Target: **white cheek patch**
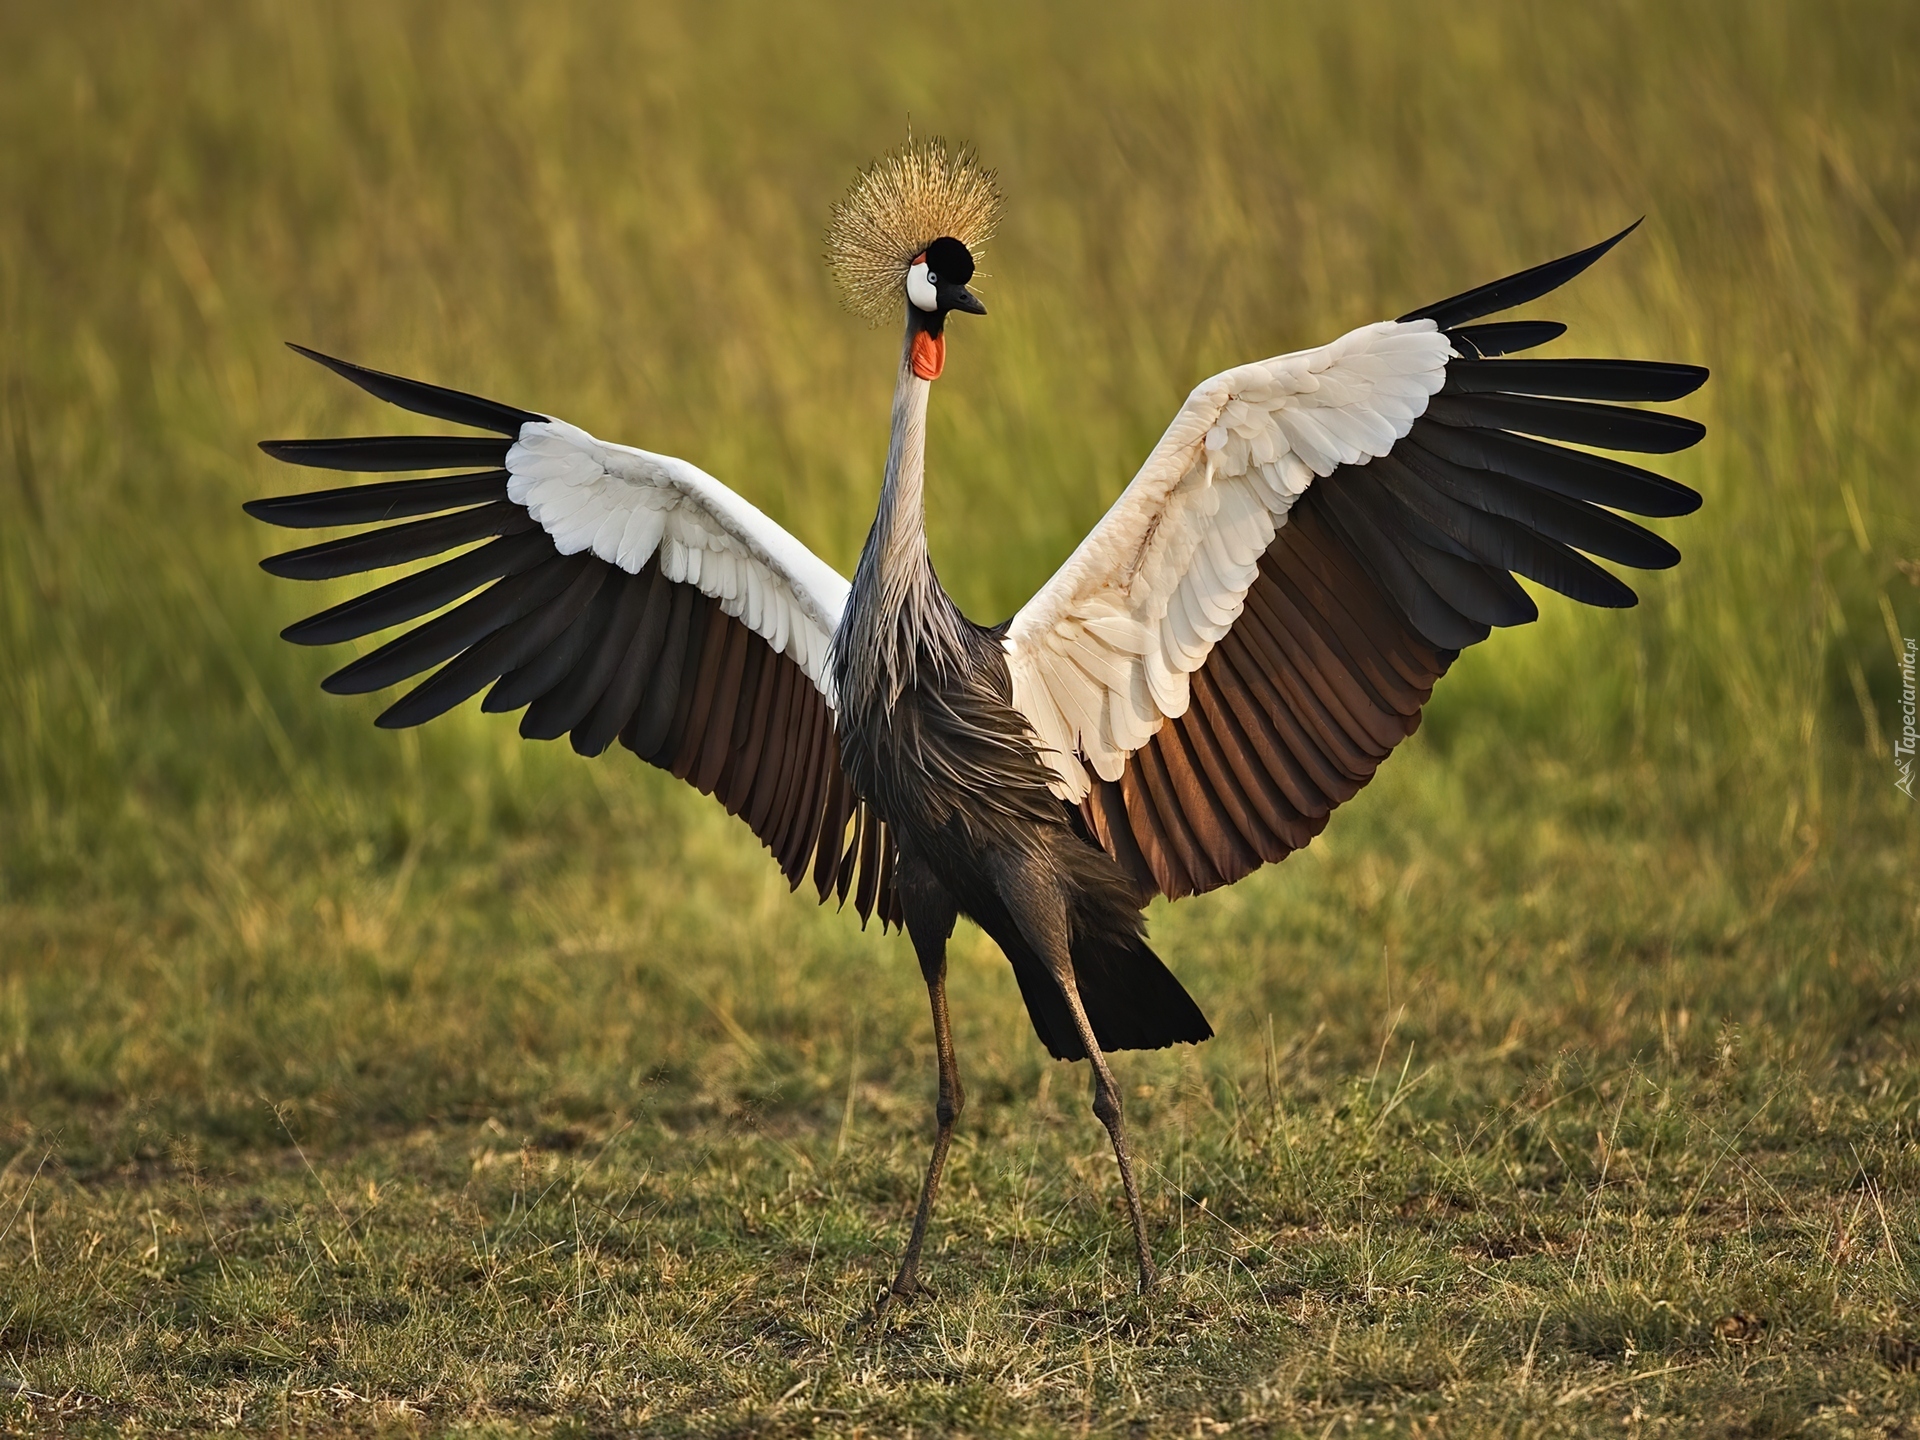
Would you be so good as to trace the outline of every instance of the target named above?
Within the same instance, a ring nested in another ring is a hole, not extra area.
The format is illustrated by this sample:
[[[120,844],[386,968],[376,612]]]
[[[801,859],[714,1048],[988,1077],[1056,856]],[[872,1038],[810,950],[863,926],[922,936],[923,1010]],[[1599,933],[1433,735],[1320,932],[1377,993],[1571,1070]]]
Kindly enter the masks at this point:
[[[939,306],[935,287],[930,278],[927,263],[923,260],[915,262],[909,269],[906,287],[909,300],[917,308],[925,312],[935,312]]]

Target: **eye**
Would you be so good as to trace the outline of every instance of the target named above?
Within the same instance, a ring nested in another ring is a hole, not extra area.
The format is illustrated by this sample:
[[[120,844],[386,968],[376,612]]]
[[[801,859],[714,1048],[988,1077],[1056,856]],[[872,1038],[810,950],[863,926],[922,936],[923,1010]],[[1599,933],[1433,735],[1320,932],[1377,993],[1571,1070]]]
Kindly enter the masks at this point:
[[[927,275],[927,280],[929,284],[938,286],[938,275],[929,268]]]
[[[924,260],[920,260],[911,266],[907,274],[906,289],[908,299],[917,310],[932,314],[940,309],[936,282]]]

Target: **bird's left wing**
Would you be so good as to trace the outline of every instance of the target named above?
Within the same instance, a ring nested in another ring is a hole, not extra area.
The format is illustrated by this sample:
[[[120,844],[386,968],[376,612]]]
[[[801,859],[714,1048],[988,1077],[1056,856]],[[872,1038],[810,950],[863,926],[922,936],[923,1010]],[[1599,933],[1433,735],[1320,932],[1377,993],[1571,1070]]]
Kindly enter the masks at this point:
[[[1005,638],[1014,704],[1031,722],[1062,798],[1078,804],[1093,835],[1151,892],[1176,896],[1211,889],[1304,845],[1419,721],[1420,708],[1460,648],[1538,615],[1512,571],[1590,605],[1633,605],[1634,592],[1579,551],[1648,569],[1674,564],[1678,551],[1612,511],[1674,516],[1698,507],[1697,494],[1658,475],[1533,436],[1613,449],[1667,452],[1695,443],[1704,429],[1683,417],[1584,401],[1679,399],[1707,378],[1700,367],[1617,360],[1505,360],[1492,358],[1553,340],[1566,328],[1554,322],[1467,323],[1545,294],[1580,273],[1622,236],[1400,318],[1355,329],[1332,344],[1231,369],[1197,386],[1130,486],[1059,571],[1010,622]]]
[[[244,508],[257,519],[292,528],[374,525],[373,530],[269,557],[262,568],[289,579],[324,580],[458,553],[288,627],[284,638],[311,646],[353,640],[440,612],[328,676],[322,687],[335,694],[367,693],[433,671],[375,721],[388,729],[422,724],[487,688],[486,711],[526,710],[519,729],[530,739],[569,737],[576,752],[597,756],[617,739],[632,752],[717,797],[772,850],[792,886],[811,873],[822,899],[854,893],[859,914],[897,920],[891,882],[893,848],[881,821],[856,800],[838,756],[828,649],[848,597],[848,583],[783,528],[710,475],[682,459],[603,442],[569,423],[451,390],[383,373],[293,347],[378,397],[415,412],[494,433],[485,435],[397,436],[262,442],[265,452],[287,463],[348,471],[462,471],[254,501]]]

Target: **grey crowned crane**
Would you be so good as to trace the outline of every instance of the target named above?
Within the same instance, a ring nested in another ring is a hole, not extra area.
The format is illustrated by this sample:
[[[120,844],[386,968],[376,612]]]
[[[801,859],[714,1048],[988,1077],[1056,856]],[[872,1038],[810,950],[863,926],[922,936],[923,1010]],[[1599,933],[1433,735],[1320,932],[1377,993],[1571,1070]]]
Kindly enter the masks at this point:
[[[523,711],[520,733],[596,756],[615,743],[714,796],[770,849],[787,879],[907,931],[929,991],[939,1073],[934,1147],[901,1265],[880,1306],[919,1294],[918,1261],[962,1095],[945,994],[946,946],[959,914],[977,921],[1007,955],[1038,1039],[1055,1058],[1091,1062],[1095,1113],[1110,1135],[1131,1217],[1142,1290],[1157,1278],[1107,1052],[1208,1039],[1209,1021],[1145,941],[1144,904],[1222,887],[1306,845],[1420,720],[1422,705],[1461,649],[1539,613],[1516,574],[1586,605],[1631,607],[1636,594],[1588,555],[1647,570],[1674,565],[1677,550],[1616,512],[1677,517],[1700,505],[1694,490],[1592,451],[1677,452],[1705,433],[1692,419],[1610,403],[1678,400],[1707,378],[1699,366],[1609,359],[1501,359],[1560,337],[1561,323],[1482,318],[1535,300],[1581,274],[1627,234],[1313,348],[1231,368],[1194,388],[1130,484],[1060,569],[1011,620],[987,628],[964,617],[934,576],[924,535],[925,423],[951,313],[985,314],[968,283],[1000,209],[993,175],[938,142],[911,144],[859,175],[829,230],[829,261],[856,312],[905,320],[876,517],[850,583],[757,509],[687,460],[604,442],[560,419],[300,351],[392,405],[486,433],[264,442],[267,454],[293,464],[356,472],[451,472],[254,501],[247,512],[280,527],[374,527],[264,560],[272,575],[318,581],[458,553],[287,628],[287,640],[322,646],[413,625],[323,681],[332,694],[364,694],[432,672],[378,716],[381,727],[417,726],[484,690],[485,711]]]

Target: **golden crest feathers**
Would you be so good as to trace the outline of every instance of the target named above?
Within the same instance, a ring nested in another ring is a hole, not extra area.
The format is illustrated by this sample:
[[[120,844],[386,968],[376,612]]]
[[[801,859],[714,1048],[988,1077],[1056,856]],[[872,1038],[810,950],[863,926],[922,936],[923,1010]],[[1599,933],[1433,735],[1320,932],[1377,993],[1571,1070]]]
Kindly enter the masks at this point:
[[[876,324],[895,314],[900,307],[908,269],[914,257],[942,235],[960,240],[976,257],[995,232],[1003,203],[994,172],[981,167],[971,149],[950,150],[942,138],[920,141],[909,138],[905,145],[877,160],[857,176],[843,200],[835,205],[826,238],[826,260],[848,309]]]

